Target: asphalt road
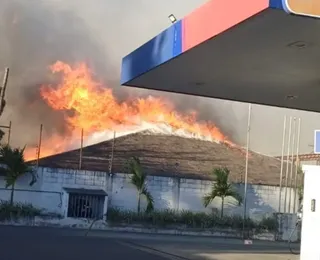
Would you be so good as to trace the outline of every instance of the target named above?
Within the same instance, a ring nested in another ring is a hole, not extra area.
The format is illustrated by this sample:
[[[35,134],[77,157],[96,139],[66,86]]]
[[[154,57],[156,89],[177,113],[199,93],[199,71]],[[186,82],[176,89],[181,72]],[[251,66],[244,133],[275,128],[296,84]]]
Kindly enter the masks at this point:
[[[135,259],[144,260],[163,260],[163,257],[133,248],[120,243],[116,240],[111,238],[91,237],[85,237],[77,233],[71,232],[70,233],[60,230],[17,227],[4,227],[0,227],[0,244],[1,254],[0,258],[4,260],[18,260],[22,259],[45,260],[94,260],[98,259],[123,260]]]
[[[84,236],[85,231],[73,229],[65,229],[20,227],[0,226],[0,239],[1,259],[6,260],[18,260],[22,259],[45,260],[90,260],[94,260],[102,257],[112,260],[132,259],[147,260],[179,259],[180,260],[239,260],[295,260],[300,257],[290,254],[287,243],[256,241],[251,245],[244,245],[242,240],[215,238],[160,235],[153,235],[99,231],[91,231],[87,237]],[[299,246],[297,244],[294,248],[298,251]]]

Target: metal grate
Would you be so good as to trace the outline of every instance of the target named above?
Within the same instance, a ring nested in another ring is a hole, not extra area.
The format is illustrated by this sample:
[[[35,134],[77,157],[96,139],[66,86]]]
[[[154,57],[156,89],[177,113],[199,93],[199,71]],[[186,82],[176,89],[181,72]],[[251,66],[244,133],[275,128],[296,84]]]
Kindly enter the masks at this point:
[[[69,193],[68,212],[67,216],[73,218],[79,218],[98,219],[102,219],[103,217],[103,210],[104,206],[105,196],[101,195],[79,194],[81,193]]]

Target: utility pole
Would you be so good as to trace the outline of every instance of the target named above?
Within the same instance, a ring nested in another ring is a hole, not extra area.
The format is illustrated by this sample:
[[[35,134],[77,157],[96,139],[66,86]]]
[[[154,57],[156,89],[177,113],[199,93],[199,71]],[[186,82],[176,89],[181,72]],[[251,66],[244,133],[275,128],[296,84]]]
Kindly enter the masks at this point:
[[[243,204],[243,239],[247,239],[247,235],[245,231],[246,216],[247,210],[247,193],[248,179],[248,175],[249,157],[249,152],[250,140],[251,122],[251,116],[252,104],[250,103],[248,107],[248,115],[247,134],[246,155],[245,166],[245,183],[244,187]]]
[[[0,91],[0,116],[1,116],[4,110],[4,108],[6,104],[5,97],[5,93],[7,85],[9,74],[9,68],[6,68],[5,71],[3,78],[3,79]],[[4,128],[8,129],[8,139],[7,143],[9,146],[11,134],[11,120],[9,124],[10,125],[4,125],[0,126],[0,128]],[[4,133],[4,132],[1,131],[1,138],[3,137]]]
[[[292,121],[293,119],[290,115],[289,122],[289,128],[288,139],[288,143],[286,161],[286,165],[285,182],[285,186],[284,203],[284,213],[287,213],[287,201],[288,183],[289,166],[290,150],[291,139],[292,125]]]
[[[284,119],[283,132],[282,145],[281,162],[280,176],[279,183],[279,190],[280,190],[279,194],[279,198],[278,213],[282,212],[281,211],[281,204],[282,192],[283,176],[284,160],[285,142],[286,134],[287,116],[285,116]]]
[[[0,129],[5,128],[3,129],[8,129],[7,136],[8,134],[7,141],[7,145],[11,144],[10,143],[11,131],[12,123],[10,120],[9,125],[0,125]],[[4,135],[4,132],[3,133]],[[2,139],[2,136],[1,137]]]
[[[298,130],[297,139],[296,154],[296,158],[295,162],[296,164],[294,180],[294,206],[293,213],[296,213],[296,198],[297,194],[298,176],[298,170],[300,166],[299,155],[300,141],[301,123],[301,118],[299,118],[298,121]]]
[[[41,124],[40,126],[39,137],[37,149],[37,167],[39,167],[39,162],[41,154],[41,149],[42,139],[43,125]]]
[[[112,174],[113,166],[114,155],[115,141],[116,137],[116,133],[114,130],[113,135],[112,148],[110,157],[109,166],[109,172],[110,176]]]
[[[6,68],[5,71],[2,84],[0,92],[1,93],[0,96],[0,116],[2,115],[5,105],[6,105],[5,96],[6,89],[9,75],[9,68]]]
[[[83,148],[83,142],[84,134],[84,130],[82,127],[81,132],[80,147],[79,162],[79,170],[83,169],[82,168],[82,164]]]
[[[291,160],[288,160],[291,162],[290,169],[290,174],[289,183],[290,187],[288,207],[288,213],[291,213],[291,200],[292,196],[293,178],[293,173],[294,155],[295,144],[296,128],[296,120],[297,122],[296,118],[293,118],[293,128],[292,132],[293,136],[292,137]]]

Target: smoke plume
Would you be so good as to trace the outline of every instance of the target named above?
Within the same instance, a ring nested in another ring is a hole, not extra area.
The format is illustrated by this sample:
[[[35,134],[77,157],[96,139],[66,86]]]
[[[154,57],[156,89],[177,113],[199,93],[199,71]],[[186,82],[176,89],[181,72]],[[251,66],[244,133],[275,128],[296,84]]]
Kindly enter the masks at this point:
[[[182,17],[207,0],[166,0],[158,1],[136,0],[124,0],[120,1],[108,0],[87,1],[83,0],[0,0],[0,73],[7,66],[11,68],[7,97],[7,105],[4,115],[1,119],[2,123],[7,123],[11,119],[13,124],[12,135],[12,143],[16,145],[33,144],[37,141],[40,123],[44,125],[44,134],[48,136],[53,133],[65,134],[63,114],[49,108],[42,100],[39,95],[39,85],[55,81],[48,73],[47,66],[58,60],[70,63],[84,61],[90,66],[100,80],[113,89],[119,98],[123,98],[128,95],[141,96],[149,95],[164,96],[170,98],[179,110],[197,110],[201,119],[214,121],[223,132],[236,142],[244,144],[246,139],[247,111],[246,104],[157,92],[148,90],[128,89],[119,86],[119,81],[121,58],[171,24],[166,16],[173,13],[178,17]],[[253,149],[268,153],[279,153],[281,144],[283,115],[289,112],[284,110],[254,106],[253,111],[251,144]],[[311,129],[302,131],[306,137],[304,141],[309,140]],[[312,115],[312,122],[317,122],[320,116]],[[300,116],[307,118],[305,113],[298,112]]]

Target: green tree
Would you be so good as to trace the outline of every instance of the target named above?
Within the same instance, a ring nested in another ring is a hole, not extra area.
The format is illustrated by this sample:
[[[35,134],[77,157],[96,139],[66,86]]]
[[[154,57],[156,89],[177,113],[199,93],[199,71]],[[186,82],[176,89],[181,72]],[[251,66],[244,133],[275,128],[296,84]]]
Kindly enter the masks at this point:
[[[144,196],[147,202],[147,205],[146,212],[151,212],[154,208],[154,201],[152,196],[148,190],[147,188],[146,181],[146,175],[143,171],[139,158],[135,157],[133,157],[128,161],[127,165],[127,169],[129,174],[132,174],[131,178],[131,182],[136,188],[138,192],[138,202],[137,209],[138,213],[140,213],[141,201],[141,197]]]
[[[11,187],[10,203],[12,206],[14,199],[14,193],[16,181],[21,177],[27,174],[31,175],[31,180],[29,184],[31,187],[36,181],[36,173],[31,164],[25,161],[24,152],[25,148],[19,149],[21,148],[13,148],[8,145],[0,146],[0,172],[5,176],[6,186],[4,187],[8,188]]]
[[[215,168],[212,173],[215,179],[215,180],[212,184],[211,191],[203,197],[203,204],[206,208],[216,197],[221,197],[221,217],[223,217],[224,206],[225,198],[230,197],[234,198],[241,206],[242,200],[242,198],[240,194],[233,188],[232,184],[229,183],[229,177],[230,171],[226,168]]]

